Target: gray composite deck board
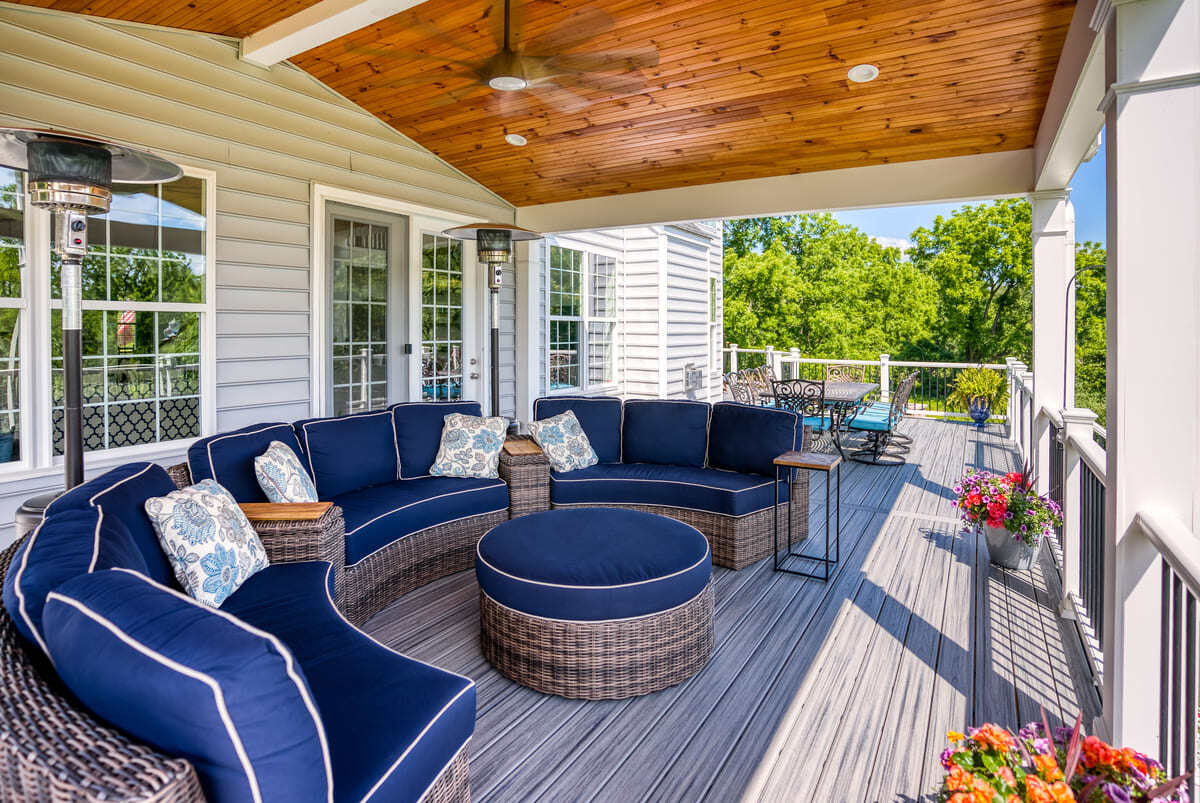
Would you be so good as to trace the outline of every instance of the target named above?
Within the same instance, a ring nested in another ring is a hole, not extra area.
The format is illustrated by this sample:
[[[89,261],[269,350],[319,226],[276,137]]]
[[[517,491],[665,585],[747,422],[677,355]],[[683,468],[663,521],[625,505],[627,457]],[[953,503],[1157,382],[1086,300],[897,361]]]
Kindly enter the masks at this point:
[[[892,468],[849,464],[844,465],[842,561],[828,583],[772,572],[769,559],[738,572],[715,568],[717,650],[707,668],[686,682],[655,694],[624,701],[585,702],[543,695],[509,682],[484,662],[478,644],[478,590],[471,572],[461,573],[412,592],[369,621],[367,632],[401,652],[474,678],[478,685],[478,715],[471,750],[471,785],[475,801],[654,801],[737,800],[749,789],[760,800],[918,801],[928,794],[939,780],[938,758],[946,731],[989,720],[1014,728],[1045,713],[1052,723],[1073,721],[1078,712],[1089,722],[1099,713],[1099,701],[1073,625],[1057,618],[1058,576],[1047,552],[1032,572],[1009,572],[989,566],[985,544],[957,526],[951,488],[965,469],[1012,470],[1017,458],[997,426],[981,433],[964,424],[916,420],[903,425],[915,440],[906,465]],[[812,476],[811,529],[818,539],[824,525],[824,477]]]

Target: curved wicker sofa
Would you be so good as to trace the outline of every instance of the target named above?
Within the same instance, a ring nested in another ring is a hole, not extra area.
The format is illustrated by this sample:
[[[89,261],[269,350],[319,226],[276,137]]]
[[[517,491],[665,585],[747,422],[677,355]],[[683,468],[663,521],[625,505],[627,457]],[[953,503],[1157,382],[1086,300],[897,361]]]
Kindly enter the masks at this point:
[[[809,436],[795,412],[729,402],[710,403],[686,400],[623,400],[613,397],[557,396],[538,399],[534,404],[534,420],[543,420],[571,409],[577,417],[599,459],[598,465],[569,472],[551,471],[548,463],[540,466],[540,476],[531,465],[526,483],[537,483],[544,490],[529,495],[545,508],[616,507],[663,515],[696,527],[709,539],[714,563],[738,570],[769,556],[774,548],[774,457],[785,451],[803,448]],[[781,502],[791,493],[800,501],[791,522],[793,541],[801,541],[808,535],[808,473],[798,471],[790,486],[779,484]]]

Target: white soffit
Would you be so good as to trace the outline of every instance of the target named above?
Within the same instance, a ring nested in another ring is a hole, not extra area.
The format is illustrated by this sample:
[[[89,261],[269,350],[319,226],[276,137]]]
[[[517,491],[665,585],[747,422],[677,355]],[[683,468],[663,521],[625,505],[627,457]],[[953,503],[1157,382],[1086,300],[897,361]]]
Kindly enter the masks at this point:
[[[323,44],[419,5],[422,0],[322,0],[320,2],[241,39],[240,55],[243,60],[264,67],[268,67]]]

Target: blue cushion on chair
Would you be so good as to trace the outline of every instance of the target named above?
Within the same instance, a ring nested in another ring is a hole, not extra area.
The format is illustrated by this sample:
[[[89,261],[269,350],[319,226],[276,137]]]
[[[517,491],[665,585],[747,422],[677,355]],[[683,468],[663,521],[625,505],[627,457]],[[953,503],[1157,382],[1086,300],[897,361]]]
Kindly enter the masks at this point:
[[[391,482],[338,495],[332,499],[343,511],[346,530],[346,563],[353,564],[406,535],[469,516],[508,510],[509,498],[507,484],[497,479],[463,478],[431,476]]]
[[[291,651],[302,668],[326,728],[338,801],[361,801],[374,790],[372,801],[417,801],[473,733],[476,707],[474,683],[469,679],[400,655],[373,641],[344,620],[330,599],[329,563],[320,562],[275,564],[251,577],[227,602],[224,609],[250,624],[276,635]]]
[[[311,419],[295,423],[303,451],[302,462],[306,464],[321,499],[326,501],[342,493],[394,480],[399,477],[399,453],[390,409],[333,418]]]
[[[602,464],[565,473],[550,472],[550,497],[553,504],[622,504],[657,505],[710,512],[733,516],[740,516],[771,507],[774,503],[773,479],[755,474],[745,474],[709,468],[639,464]],[[788,485],[780,482],[780,502],[788,499]]]
[[[299,456],[303,453],[291,423],[268,423],[254,425],[196,441],[188,450],[188,464],[193,484],[206,479],[214,479],[229,491],[238,502],[269,502],[255,475],[254,459],[266,452],[272,441],[281,441]]]
[[[709,464],[714,467],[742,473],[760,474],[772,478],[775,474],[774,458],[787,451],[799,448],[801,436],[797,415],[789,411],[731,402],[720,402],[713,405],[709,436]]]
[[[44,615],[45,637],[59,677],[95,715],[167,754],[184,757],[194,765],[208,800],[333,800],[330,756],[321,719],[302,671],[287,648],[273,636],[127,570],[116,569],[75,578],[49,594]]]
[[[43,637],[42,614],[47,594],[68,580],[91,571],[122,567],[146,573],[145,561],[125,526],[112,516],[106,516],[98,506],[84,509],[60,511],[41,523],[14,557],[5,579],[3,595],[4,604],[18,631],[27,639],[46,650]]]
[[[400,477],[404,479],[427,476],[436,458],[440,445],[445,416],[454,413],[476,416],[482,416],[480,403],[473,401],[458,402],[417,402],[396,404],[388,409],[392,411],[401,467]]]
[[[622,401],[616,397],[604,397],[556,396],[536,399],[533,408],[533,420],[543,420],[570,410],[574,412],[600,463],[613,463],[621,461],[621,435]]]
[[[551,510],[498,525],[482,537],[477,547],[476,572],[481,590],[500,604],[533,615],[554,619],[592,621],[626,618],[669,610],[696,597],[710,581],[712,563],[707,540],[697,529],[669,518],[620,509]]]
[[[705,465],[708,441],[708,426],[711,407],[708,403],[684,400],[630,400],[625,402],[622,438],[622,462],[701,467]]]
[[[865,408],[857,413],[846,425],[850,429],[868,431],[886,432],[891,430],[893,423],[889,411],[876,409]]]
[[[101,506],[107,516],[117,519],[124,525],[145,562],[145,570],[150,578],[173,588],[179,588],[176,579],[151,522],[144,509],[144,502],[149,498],[163,496],[175,490],[176,486],[162,466],[147,462],[137,462],[119,466],[77,487],[57,498],[46,507],[45,515],[49,517],[62,511],[84,509],[94,506]]]

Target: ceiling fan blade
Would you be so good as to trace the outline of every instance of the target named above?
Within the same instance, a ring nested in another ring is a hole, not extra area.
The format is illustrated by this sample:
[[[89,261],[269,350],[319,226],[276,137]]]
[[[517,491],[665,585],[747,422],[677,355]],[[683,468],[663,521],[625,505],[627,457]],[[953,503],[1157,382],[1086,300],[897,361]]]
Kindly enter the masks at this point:
[[[659,56],[656,48],[637,49],[586,53],[565,53],[553,55],[546,59],[546,66],[551,69],[556,69],[573,72],[631,72],[636,70],[652,68],[658,66]]]
[[[572,86],[603,91],[607,93],[623,95],[639,94],[646,91],[648,84],[644,79],[637,75],[609,75],[597,73],[580,72],[561,75],[555,78],[553,82],[561,86]]]
[[[589,98],[582,94],[552,81],[546,80],[533,86],[527,91],[537,102],[561,112],[574,113],[590,106],[592,102]]]

